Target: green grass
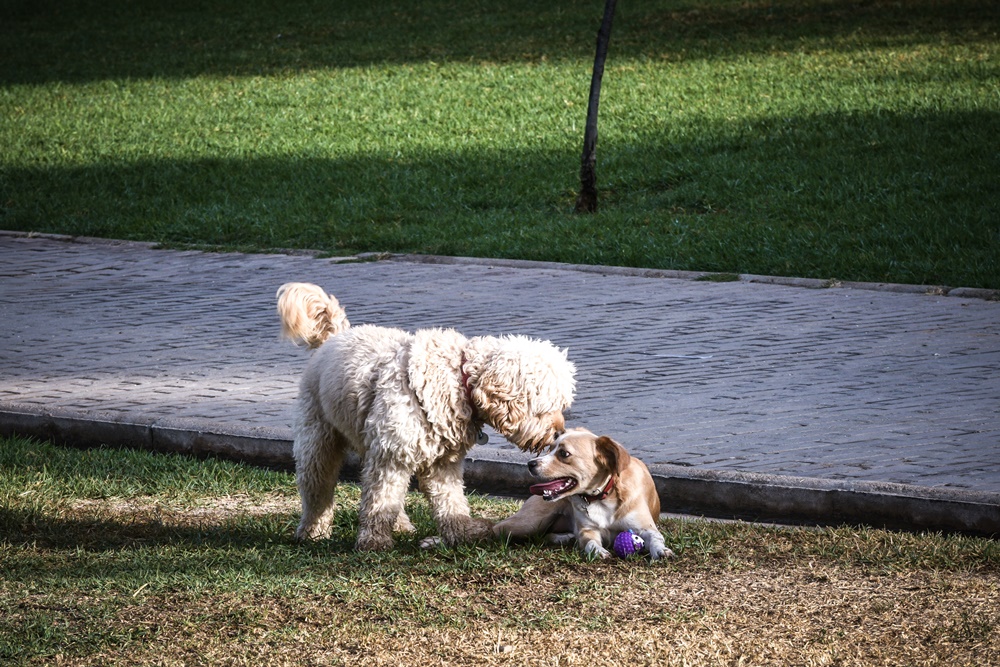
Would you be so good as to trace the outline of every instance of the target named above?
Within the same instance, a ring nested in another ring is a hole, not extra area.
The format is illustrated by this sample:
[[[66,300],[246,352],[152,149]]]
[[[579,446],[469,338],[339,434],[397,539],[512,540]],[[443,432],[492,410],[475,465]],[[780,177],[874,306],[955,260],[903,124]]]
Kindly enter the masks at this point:
[[[916,0],[904,3],[807,0],[763,2],[659,0],[619,6],[602,95],[598,168],[601,211],[590,217],[572,215],[592,54],[602,3],[379,2],[373,6],[308,0],[193,3],[5,0],[0,13],[0,227],[250,250],[291,247],[333,252],[392,251],[521,258],[707,271],[1000,288],[1000,151],[1000,6],[991,0]]]
[[[1000,654],[1000,547],[989,539],[846,528],[811,530],[685,520],[664,521],[660,526],[678,558],[654,565],[635,560],[589,561],[574,551],[537,545],[477,544],[450,550],[421,551],[417,540],[435,530],[425,500],[412,494],[406,503],[418,534],[398,537],[395,550],[377,554],[355,554],[357,487],[338,486],[338,512],[331,540],[301,544],[292,539],[298,508],[293,475],[222,462],[115,449],[75,450],[13,437],[0,440],[0,661],[18,665],[201,664],[504,664],[519,665],[587,658],[591,664],[619,664],[640,647],[651,664],[718,664],[739,659],[755,664],[826,663],[841,654],[843,664],[991,664]],[[473,513],[494,518],[508,516],[517,502],[472,496]]]

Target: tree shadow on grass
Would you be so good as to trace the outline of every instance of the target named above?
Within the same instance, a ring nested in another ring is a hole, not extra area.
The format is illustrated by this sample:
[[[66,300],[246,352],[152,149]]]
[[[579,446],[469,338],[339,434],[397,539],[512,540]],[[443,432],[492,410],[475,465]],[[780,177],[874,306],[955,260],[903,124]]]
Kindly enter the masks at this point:
[[[135,512],[115,511],[113,519],[98,515],[89,516],[87,511],[76,512],[73,516],[62,517],[32,509],[0,508],[0,526],[4,527],[5,538],[8,544],[23,546],[31,544],[46,549],[57,550],[77,548],[93,552],[110,552],[142,546],[184,545],[211,548],[265,544],[269,542],[294,543],[291,530],[283,530],[282,526],[289,525],[294,529],[294,515],[281,513],[257,516],[250,520],[243,516],[235,515],[221,519],[217,517],[201,520],[193,512],[191,518],[185,518],[182,512],[168,512],[166,518],[158,507],[148,507]]]
[[[586,5],[568,0],[541,3],[523,0],[506,3],[390,0],[374,3],[340,3],[323,0],[290,0],[282,3],[183,0],[149,3],[113,0],[7,0],[0,11],[0,83],[35,84],[54,81],[81,82],[107,79],[261,75],[326,68],[426,62],[533,62],[570,59],[590,62],[602,3]],[[1000,25],[1000,4],[990,0],[808,0],[778,0],[771,2],[664,0],[619,6],[610,60],[633,58],[674,59],[732,56],[755,51],[857,48],[860,43],[904,45],[923,41],[991,39]]]
[[[287,578],[324,577],[333,564],[341,577],[395,577],[403,564],[415,571],[436,567],[432,553],[419,547],[419,538],[433,533],[429,509],[408,503],[407,510],[419,529],[413,536],[397,535],[394,548],[384,552],[370,553],[354,551],[358,518],[356,507],[347,504],[338,508],[331,538],[310,542],[298,542],[293,535],[298,513],[265,513],[250,517],[236,513],[229,516],[199,520],[196,510],[187,517],[183,511],[160,517],[154,507],[132,514],[125,512],[68,515],[23,509],[0,508],[0,543],[10,548],[4,575],[11,581],[34,581],[40,576],[54,581],[67,580],[85,587],[96,582],[109,582],[126,588],[154,579],[167,586],[212,586],[235,577],[245,581],[247,576],[277,583]],[[458,547],[452,556],[485,547],[481,544]]]
[[[175,513],[169,518],[158,517],[154,509],[135,514],[120,513],[110,516],[62,516],[30,510],[0,508],[0,523],[6,544],[14,548],[5,567],[9,580],[31,580],[38,576],[55,580],[71,580],[84,587],[93,582],[111,582],[126,587],[137,585],[152,577],[167,585],[207,585],[250,574],[262,578],[303,577],[313,566],[324,570],[335,560],[340,573],[349,576],[355,566],[361,569],[377,567],[380,562],[418,557],[418,547],[403,542],[386,554],[367,556],[353,551],[357,528],[357,511],[349,508],[338,510],[337,522],[331,539],[301,543],[293,535],[297,515],[285,513],[215,518],[202,521]]]

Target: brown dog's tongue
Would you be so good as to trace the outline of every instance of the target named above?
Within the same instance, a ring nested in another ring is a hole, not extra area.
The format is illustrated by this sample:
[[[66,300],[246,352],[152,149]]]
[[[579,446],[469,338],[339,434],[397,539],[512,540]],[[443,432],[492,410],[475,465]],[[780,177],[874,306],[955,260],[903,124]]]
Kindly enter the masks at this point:
[[[560,492],[568,488],[572,485],[571,481],[567,479],[558,479],[553,481],[535,484],[529,487],[529,492],[533,495],[545,495],[546,492]]]

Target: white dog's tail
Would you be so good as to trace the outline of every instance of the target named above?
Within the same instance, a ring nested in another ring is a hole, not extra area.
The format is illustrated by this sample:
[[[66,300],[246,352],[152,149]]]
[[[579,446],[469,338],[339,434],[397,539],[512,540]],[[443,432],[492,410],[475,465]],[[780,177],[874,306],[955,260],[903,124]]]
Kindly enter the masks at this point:
[[[343,309],[335,298],[316,285],[307,283],[286,283],[277,290],[277,311],[282,323],[282,336],[297,343],[303,343],[310,348],[319,347],[330,335],[335,335],[348,328],[350,324]]]

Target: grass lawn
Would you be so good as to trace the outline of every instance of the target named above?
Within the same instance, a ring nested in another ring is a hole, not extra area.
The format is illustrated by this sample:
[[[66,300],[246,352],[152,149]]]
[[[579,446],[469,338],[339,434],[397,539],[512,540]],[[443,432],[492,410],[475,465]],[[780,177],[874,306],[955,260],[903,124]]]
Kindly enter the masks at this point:
[[[565,665],[870,664],[985,665],[1000,662],[1000,549],[996,540],[851,529],[790,529],[672,519],[660,525],[677,558],[654,566],[642,561],[589,562],[574,551],[530,545],[483,544],[451,550],[421,552],[416,541],[434,530],[426,503],[414,494],[407,505],[418,535],[400,538],[396,550],[377,554],[355,554],[357,488],[341,484],[333,539],[309,545],[293,542],[298,506],[292,475],[225,463],[123,450],[72,450],[21,439],[0,439],[0,663],[20,665]],[[473,513],[498,519],[515,510],[517,502],[473,497]]]
[[[692,270],[1000,288],[1000,4],[992,0],[659,0],[619,4],[602,93],[598,169],[601,210],[592,217],[572,214],[593,50],[603,2],[383,1],[379,2],[184,0],[6,0],[0,4],[0,228],[148,240],[170,244],[244,249],[309,248],[335,253],[394,251],[535,259]]]

